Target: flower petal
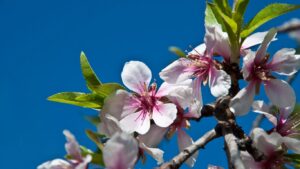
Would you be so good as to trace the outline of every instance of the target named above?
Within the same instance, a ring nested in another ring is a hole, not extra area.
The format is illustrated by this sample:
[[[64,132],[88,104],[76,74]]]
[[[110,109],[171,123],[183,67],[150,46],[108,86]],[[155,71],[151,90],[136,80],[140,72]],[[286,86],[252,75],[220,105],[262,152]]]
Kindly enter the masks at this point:
[[[38,166],[37,169],[72,169],[74,168],[72,164],[64,160],[60,159],[54,159],[56,160],[48,161]]]
[[[264,85],[266,93],[269,98],[273,104],[279,107],[288,107],[293,108],[295,104],[296,100],[296,97],[294,91],[288,83],[282,80],[276,79],[272,79],[268,81],[264,81]]]
[[[300,140],[294,138],[288,137],[283,137],[282,140],[283,143],[291,150],[298,154],[300,154]]]
[[[251,74],[251,71],[253,67],[254,63],[255,56],[255,52],[250,51],[249,50],[247,54],[243,59],[243,64],[242,71],[244,79],[248,79]]]
[[[243,43],[241,48],[244,49],[246,49],[262,43],[264,38],[267,34],[268,32],[266,31],[264,32],[258,32],[251,35],[246,38]],[[277,40],[274,36],[272,40],[273,41]]]
[[[247,114],[253,102],[255,94],[255,84],[250,83],[248,86],[239,91],[235,97],[231,100],[230,105],[230,110],[236,115],[243,115]]]
[[[80,146],[76,140],[76,139],[73,134],[69,131],[68,130],[64,130],[63,133],[65,136],[67,140],[67,143],[65,144],[65,148],[69,156],[70,155],[72,158],[73,159],[78,161],[82,161],[83,157],[82,159],[81,153]]]
[[[175,105],[171,103],[168,103],[164,104],[161,102],[159,102],[156,107],[155,107],[153,111],[152,118],[154,120],[155,124],[159,126],[160,127],[167,127],[171,125],[176,118],[177,114],[177,109]]]
[[[231,86],[231,79],[229,75],[224,71],[222,70],[217,70],[213,65],[210,69],[209,74],[209,84],[211,92],[213,96],[218,97],[227,95],[229,90]]]
[[[151,70],[142,62],[138,61],[130,61],[125,64],[122,72],[121,75],[122,80],[125,86],[129,89],[137,93],[144,91],[144,88],[149,86],[152,76]]]
[[[191,137],[186,134],[186,132],[180,129],[178,131],[178,143],[179,149],[181,152],[184,151],[185,148],[193,144],[193,141]],[[198,152],[194,153],[188,160],[187,159],[185,163],[191,167],[193,167],[195,163],[198,156]]]
[[[256,147],[261,151],[267,156],[272,154],[273,153],[278,149],[281,144],[281,135],[276,132],[272,132],[269,136],[263,129],[259,128],[256,128],[252,130],[251,136]]]
[[[277,33],[276,29],[271,29],[264,38],[264,39],[261,45],[258,50],[257,50],[255,59],[255,63],[260,63],[265,56],[266,56],[266,52],[268,47],[271,42],[275,37]]]
[[[188,55],[198,55],[203,56],[205,53],[206,49],[206,45],[203,43],[201,44],[196,47],[190,52],[189,51]]]
[[[297,72],[297,71],[300,67],[300,55],[295,55],[295,50],[290,48],[286,48],[279,50],[274,56],[270,64],[269,65],[273,71],[277,72],[278,74],[285,75],[289,75],[289,76]]]
[[[142,109],[141,111],[134,113],[128,115],[122,119],[121,118],[120,125],[121,129],[126,132],[131,133],[132,133],[135,131],[139,133],[140,134],[144,134],[148,132],[150,128],[150,118],[148,114],[143,114]]]
[[[163,157],[164,151],[161,150],[157,148],[152,148],[147,146],[143,143],[140,143],[140,147],[145,151],[157,161],[157,165],[159,165],[163,163],[164,162]]]
[[[230,60],[231,50],[229,42],[227,33],[223,32],[221,26],[219,25],[211,26],[207,26],[206,24],[206,32],[204,40],[206,45],[207,51],[212,51],[217,54],[223,56],[226,61],[228,61]]]
[[[261,114],[265,115],[271,123],[275,126],[277,126],[277,120],[276,116],[275,116],[270,113],[271,109],[271,107],[263,102],[264,101],[260,100],[258,101],[254,101],[252,105],[253,111]]]
[[[140,141],[144,143],[146,145],[150,147],[156,147],[163,139],[167,131],[167,128],[163,128],[159,127],[156,125],[151,125],[150,129],[146,134],[142,135],[140,135],[138,136]]]
[[[138,151],[138,144],[137,142],[132,136],[125,133],[116,133],[113,137],[108,140],[104,147],[103,152],[103,159],[105,163],[106,168],[109,169],[124,169],[133,168],[134,165],[137,159]]]
[[[176,83],[184,81],[190,78],[193,73],[194,72],[186,71],[185,70],[190,62],[190,60],[185,58],[180,58],[169,65],[165,68],[159,73],[160,77],[160,78],[169,83]]]

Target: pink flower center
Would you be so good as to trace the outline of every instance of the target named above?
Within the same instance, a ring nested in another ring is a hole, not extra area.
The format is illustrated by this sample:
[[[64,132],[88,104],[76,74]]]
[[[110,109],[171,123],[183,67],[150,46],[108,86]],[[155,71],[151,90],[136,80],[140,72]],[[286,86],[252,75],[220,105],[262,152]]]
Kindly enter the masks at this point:
[[[276,130],[280,135],[285,136],[293,136],[300,135],[300,132],[298,128],[300,127],[300,117],[297,115],[293,115],[286,119],[284,117],[280,116],[278,121],[278,125],[276,126]]]
[[[281,169],[285,162],[284,157],[282,152],[274,151],[270,153],[269,152],[267,159],[261,162],[261,166],[262,168],[271,169]]]
[[[146,115],[151,115],[153,111],[153,109],[157,106],[157,102],[159,98],[157,97],[156,96],[156,90],[157,86],[156,83],[152,83],[148,89],[145,83],[144,87],[144,91],[139,94],[135,94],[134,96],[138,99],[140,104],[139,105],[137,111],[141,111],[142,109],[142,112],[140,116],[142,115],[142,119],[144,119]]]
[[[208,75],[209,69],[212,62],[211,58],[205,56],[195,55],[189,55],[188,58],[192,61],[186,66],[188,67],[184,70],[188,72],[193,72],[193,75],[195,78],[200,77],[202,79],[206,79]]]

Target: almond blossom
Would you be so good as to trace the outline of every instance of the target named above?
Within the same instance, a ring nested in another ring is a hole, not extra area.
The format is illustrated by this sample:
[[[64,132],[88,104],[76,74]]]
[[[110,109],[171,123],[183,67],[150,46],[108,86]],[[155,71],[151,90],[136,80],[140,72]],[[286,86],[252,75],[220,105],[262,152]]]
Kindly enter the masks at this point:
[[[279,107],[288,107],[293,108],[295,104],[295,94],[293,90],[288,83],[282,80],[275,78],[272,73],[275,72],[280,75],[286,75],[290,76],[298,71],[300,64],[300,55],[295,55],[295,50],[286,48],[282,49],[275,53],[272,59],[268,63],[269,56],[266,51],[272,39],[276,36],[276,30],[271,30],[266,36],[264,40],[259,49],[255,52],[249,51],[247,55],[244,58],[244,64],[242,70],[244,78],[250,83],[244,88],[232,99],[230,107],[231,111],[237,115],[242,115],[246,114],[249,110],[251,106],[254,99],[255,94],[257,94],[260,88],[260,84],[263,84],[265,89],[266,94],[273,104]]]
[[[284,157],[284,153],[285,151],[281,145],[280,138],[279,134],[275,132],[269,135],[262,129],[258,128],[257,128],[252,131],[252,136],[253,142],[256,148],[261,151],[264,155],[264,160],[260,161],[261,162],[256,162],[253,158],[248,152],[244,151],[241,152],[241,157],[245,165],[249,169],[279,169],[283,168],[284,164],[287,162]]]
[[[222,56],[226,62],[230,62],[231,51],[230,44],[227,33],[223,32],[220,25],[210,26],[206,26],[206,33],[204,39],[205,43],[200,45],[195,48],[188,54],[186,58],[181,58],[175,61],[168,66],[160,72],[160,77],[165,81],[169,83],[178,83],[184,81],[188,79],[194,79],[194,91],[197,95],[200,90],[200,85],[202,81],[205,85],[208,82],[212,95],[216,97],[227,95],[229,89],[231,85],[231,80],[229,75],[225,71],[220,69],[220,64],[213,59],[213,54]],[[261,43],[266,32],[260,32],[255,34],[254,34],[245,39],[241,47],[241,53],[244,54],[247,52],[245,50],[251,47]]]
[[[264,114],[270,121],[274,126],[275,127],[268,132],[277,132],[282,137],[279,137],[284,144],[290,149],[299,154],[300,152],[300,140],[296,138],[300,135],[300,131],[298,128],[300,125],[300,119],[299,115],[296,114],[292,115],[292,113],[291,109],[287,108],[279,108],[279,112],[274,111],[275,109],[271,106],[266,104],[262,101],[255,101],[253,104],[253,111],[259,113]]]
[[[76,140],[76,139],[73,134],[68,131],[69,130],[64,130],[63,132],[66,137],[67,141],[66,145],[65,143],[65,148],[67,152],[70,157],[70,160],[66,161],[67,160],[57,159],[50,161],[48,161],[38,166],[37,169],[87,169],[88,163],[91,162],[92,158],[89,154],[85,157],[84,158],[81,154],[80,146]]]
[[[172,103],[165,103],[163,100],[164,95],[164,91],[160,89],[157,90],[157,86],[155,82],[150,85],[152,75],[150,70],[144,63],[137,61],[131,61],[126,63],[121,74],[122,80],[127,88],[133,91],[133,93],[127,93],[127,97],[125,101],[121,117],[120,124],[121,128],[125,131],[131,133],[135,131],[140,134],[144,134],[148,132],[150,128],[150,121],[152,118],[157,126],[164,127],[168,127],[175,120],[177,112],[176,105]]]
[[[107,98],[105,101],[104,106],[100,114],[100,118],[101,122],[98,127],[99,134],[100,133],[107,135],[105,136],[111,137],[117,133],[123,132],[123,131],[120,126],[121,115],[122,113],[125,101],[128,96],[128,93],[124,90],[118,90]],[[143,155],[145,151],[147,153],[151,156],[160,164],[163,162],[163,156],[164,152],[161,150],[155,147],[159,144],[167,130],[167,128],[162,128],[155,125],[151,125],[149,131],[145,134],[144,135],[140,135],[136,138],[138,142],[140,155]]]
[[[107,169],[129,169],[133,168],[137,160],[138,156],[138,144],[135,138],[132,137],[132,136],[125,133],[115,133],[107,142],[104,147],[103,152],[103,158],[105,165]]]

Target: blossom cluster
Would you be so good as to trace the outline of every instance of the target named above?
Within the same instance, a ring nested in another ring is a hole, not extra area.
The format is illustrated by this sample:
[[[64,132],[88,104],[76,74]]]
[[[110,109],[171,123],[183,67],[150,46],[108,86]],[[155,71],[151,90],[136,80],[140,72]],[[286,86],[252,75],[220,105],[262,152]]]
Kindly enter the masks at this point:
[[[291,162],[286,154],[291,151],[296,154],[300,154],[300,129],[300,117],[293,112],[296,102],[296,95],[292,87],[282,77],[295,75],[300,67],[300,55],[295,54],[295,49],[285,48],[278,50],[272,57],[268,52],[268,48],[271,42],[279,40],[276,38],[277,32],[275,28],[265,32],[258,32],[246,37],[238,39],[238,50],[233,50],[230,34],[224,30],[221,24],[216,23],[212,24],[205,23],[205,31],[204,42],[162,69],[159,75],[164,82],[159,86],[152,78],[152,72],[146,64],[140,61],[130,61],[125,64],[121,73],[121,78],[125,87],[118,87],[107,95],[104,100],[99,112],[100,121],[97,125],[97,132],[92,135],[102,156],[103,164],[107,169],[132,169],[139,159],[143,160],[147,154],[153,157],[159,166],[164,162],[163,151],[157,147],[166,135],[170,137],[177,132],[179,150],[182,151],[194,143],[192,137],[185,131],[191,127],[190,120],[201,118],[204,104],[202,98],[201,87],[208,86],[212,95],[217,98],[230,96],[229,110],[235,117],[245,115],[252,110],[263,115],[275,126],[269,130],[254,128],[251,132],[251,138],[255,147],[264,154],[264,159],[259,161],[254,159],[247,151],[241,151],[241,158],[247,168],[254,169],[280,168],[287,163]],[[71,133],[65,129],[64,133],[67,139],[65,147],[68,155],[66,160],[58,159],[41,164],[37,169],[87,169],[89,163],[95,164],[97,156],[90,150],[82,148]],[[238,85],[234,78],[235,74],[241,74],[238,80],[246,81],[246,86],[240,90],[232,92],[233,85]],[[194,166],[198,156],[197,151],[185,161],[190,167]],[[268,98],[267,102],[260,100],[255,100],[261,92],[261,84]],[[241,64],[233,59],[236,51]],[[94,88],[95,82],[88,84],[89,88]],[[239,68],[233,72],[232,66],[236,66]],[[207,168],[222,168],[211,165]],[[260,46],[254,51],[253,46]],[[97,91],[102,90],[101,86]]]

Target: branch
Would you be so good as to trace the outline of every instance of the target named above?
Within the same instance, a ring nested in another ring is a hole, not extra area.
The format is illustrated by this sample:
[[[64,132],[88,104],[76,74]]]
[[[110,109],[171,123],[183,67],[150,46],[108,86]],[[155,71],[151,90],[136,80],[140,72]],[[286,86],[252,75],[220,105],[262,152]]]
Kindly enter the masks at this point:
[[[171,160],[168,162],[163,164],[159,169],[176,169],[180,167],[184,162],[198,150],[202,148],[208,143],[219,136],[215,130],[214,128],[206,133],[193,144],[186,148],[185,149],[185,150],[181,152]]]
[[[245,167],[240,156],[240,152],[236,141],[238,139],[231,133],[226,133],[224,137],[226,145],[225,148],[226,152],[227,151],[230,161],[230,162],[232,165],[233,166],[229,168],[240,169],[245,169]]]

